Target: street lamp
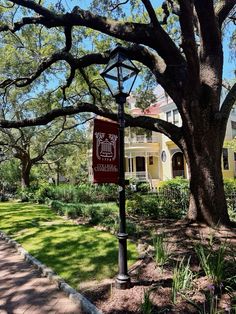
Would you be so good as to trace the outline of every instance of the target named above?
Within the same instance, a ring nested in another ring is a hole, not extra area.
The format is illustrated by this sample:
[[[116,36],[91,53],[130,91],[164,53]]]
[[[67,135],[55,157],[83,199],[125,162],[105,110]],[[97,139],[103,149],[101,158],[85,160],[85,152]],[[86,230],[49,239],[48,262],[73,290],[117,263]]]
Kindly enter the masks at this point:
[[[110,54],[110,59],[104,70],[101,74],[112,95],[115,99],[118,106],[119,139],[119,182],[118,180],[119,188],[119,231],[117,235],[119,242],[119,256],[118,258],[119,272],[116,279],[116,287],[119,289],[126,289],[130,287],[130,278],[128,274],[127,259],[127,241],[128,235],[126,231],[125,196],[125,184],[124,161],[124,130],[125,126],[124,113],[124,106],[126,99],[129,95],[133,86],[139,71],[132,61],[125,55],[124,50],[121,46],[117,46]]]

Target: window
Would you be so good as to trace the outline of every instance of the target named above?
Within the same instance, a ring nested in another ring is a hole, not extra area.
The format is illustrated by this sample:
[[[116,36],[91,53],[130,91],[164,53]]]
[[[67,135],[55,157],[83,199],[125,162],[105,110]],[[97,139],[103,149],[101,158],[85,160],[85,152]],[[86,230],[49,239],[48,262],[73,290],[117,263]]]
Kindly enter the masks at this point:
[[[235,121],[231,121],[232,133],[232,138],[235,138],[236,136],[236,122]]]
[[[153,165],[153,156],[149,156],[149,165]]]
[[[176,125],[180,124],[179,123],[179,114],[177,109],[173,110],[173,123]]]
[[[172,121],[171,116],[171,111],[167,112],[166,113],[166,121],[168,122],[172,122],[171,119]]]
[[[173,122],[175,125],[179,125],[179,113],[177,109],[176,109],[174,110],[173,111]]]
[[[229,168],[228,153],[228,149],[224,148],[223,149],[222,153],[223,159],[223,168],[224,170],[228,170]]]

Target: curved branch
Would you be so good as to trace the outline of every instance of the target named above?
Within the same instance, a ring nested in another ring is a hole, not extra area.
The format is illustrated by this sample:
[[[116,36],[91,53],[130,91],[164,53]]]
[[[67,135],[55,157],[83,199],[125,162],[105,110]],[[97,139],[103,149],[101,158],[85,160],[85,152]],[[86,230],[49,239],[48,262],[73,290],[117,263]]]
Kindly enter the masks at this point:
[[[230,112],[232,108],[236,103],[236,82],[228,93],[222,104],[220,112],[223,118],[223,119],[227,120],[229,116]]]
[[[95,54],[86,55],[78,59],[73,57],[71,53],[64,51],[66,50],[62,50],[55,53],[50,57],[43,61],[39,66],[37,70],[33,74],[28,77],[24,77],[13,79],[7,79],[4,81],[0,83],[0,88],[10,87],[8,86],[14,85],[18,87],[22,87],[26,86],[30,84],[34,81],[47,69],[53,64],[57,62],[58,61],[66,61],[72,68],[77,69],[82,67],[86,67],[93,64],[99,64],[107,62],[108,58],[108,55],[106,56],[102,54],[96,53],[98,54],[93,53]],[[71,77],[69,77],[68,80],[67,84],[70,84]],[[73,70],[72,72],[71,76],[72,74],[73,76]]]
[[[221,34],[217,24],[217,22],[214,11],[213,0],[194,0],[194,3],[199,22],[200,26],[201,44],[201,60],[206,60],[210,58],[209,62],[211,63],[216,61],[215,59],[219,54],[222,50],[221,45]]]
[[[187,60],[190,75],[191,79],[193,78],[195,84],[197,83],[196,82],[199,78],[199,61],[197,47],[195,38],[194,27],[194,22],[193,1],[187,0],[179,0],[180,11],[179,18],[181,28],[182,38],[182,42],[181,47],[182,47]]]
[[[64,30],[66,39],[66,44],[65,51],[68,52],[69,52],[72,46],[72,26],[65,26]]]
[[[54,19],[55,15],[56,16],[58,15],[56,14],[42,6],[36,2],[31,0],[9,0],[9,2],[11,2],[15,4],[17,4],[24,7],[31,9],[38,14],[43,16],[46,18],[50,19]]]
[[[66,88],[70,87],[70,86],[72,83],[75,76],[76,70],[75,72],[75,68],[71,67],[70,75],[69,76],[66,81],[66,83],[63,87],[62,85],[63,98],[64,100],[68,99],[66,97]]]
[[[14,128],[30,126],[43,125],[47,124],[56,118],[62,116],[69,115],[73,115],[84,112],[89,112],[117,121],[117,113],[112,112],[108,110],[102,109],[92,104],[88,103],[81,103],[74,107],[66,107],[58,109],[55,109],[42,116],[32,119],[25,119],[20,121],[0,120],[0,128]],[[142,116],[137,117],[133,117],[127,114],[125,116],[126,126],[139,127],[148,129],[153,131],[162,133],[167,136],[177,144],[179,143],[182,137],[182,132],[180,128],[168,122],[164,121],[160,119]]]
[[[182,132],[181,128],[173,124],[163,120],[156,118],[155,118],[144,116],[133,117],[129,115],[125,115],[125,123],[126,127],[128,126],[135,127],[139,127],[164,134],[179,146],[180,142],[182,138]]]
[[[219,4],[216,8],[216,16],[218,19],[219,26],[221,27],[225,20],[229,15],[231,11],[236,5],[235,0],[220,0],[219,3]]]
[[[154,9],[150,1],[148,0],[142,0],[142,2],[144,5],[147,11],[151,22],[153,26],[157,26],[159,23]]]
[[[156,18],[155,25],[130,22],[121,22],[96,15],[87,10],[83,10],[77,6],[73,10],[72,12],[61,15],[56,14],[40,5],[30,0],[12,0],[10,1],[28,8],[41,15],[40,17],[30,17],[24,18],[17,24],[16,22],[13,28],[5,25],[0,28],[0,31],[4,31],[8,30],[15,31],[19,29],[26,24],[41,24],[47,27],[68,26],[85,26],[116,38],[134,43],[146,45],[156,50],[165,61],[167,63],[173,64],[174,63],[178,64],[183,62],[184,60],[179,50],[168,34],[163,29]],[[148,0],[145,0],[146,6],[151,10],[148,5]]]
[[[66,84],[62,87],[64,98],[65,96],[65,89],[70,86],[74,77],[76,69],[80,70],[91,65],[96,64],[107,64],[109,57],[109,51],[102,53],[96,53],[85,55],[80,58],[76,58],[70,53],[62,50],[53,54],[53,55],[42,62],[34,73],[28,77],[12,79],[8,79],[0,83],[0,88],[8,87],[12,85],[16,85],[18,87],[22,87],[26,86],[30,84],[34,81],[47,69],[53,64],[59,61],[64,61],[68,63],[71,68],[71,72],[68,78]],[[180,101],[180,93],[179,86],[176,85],[176,81],[173,75],[173,66],[169,72],[164,61],[158,54],[144,46],[138,45],[133,45],[127,48],[123,48],[128,57],[140,62],[149,68],[150,70],[155,76],[159,84],[161,84],[170,96],[175,102],[177,105]]]
[[[48,149],[51,145],[63,132],[65,130],[66,116],[64,116],[64,117],[61,129],[49,140],[48,141],[44,146],[40,153],[35,157],[31,159],[32,164],[34,164],[43,159],[43,157],[46,153]]]

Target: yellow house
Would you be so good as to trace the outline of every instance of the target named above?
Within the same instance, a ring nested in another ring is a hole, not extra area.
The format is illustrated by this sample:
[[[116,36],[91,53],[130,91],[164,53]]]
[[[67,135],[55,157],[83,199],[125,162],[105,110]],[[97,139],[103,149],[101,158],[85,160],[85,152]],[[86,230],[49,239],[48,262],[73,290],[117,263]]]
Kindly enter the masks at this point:
[[[143,129],[127,128],[125,132],[125,175],[126,179],[131,179],[137,182],[146,182],[150,184],[150,188],[154,190],[160,185],[160,182],[177,177],[189,178],[187,166],[183,154],[176,144],[163,134],[147,131]],[[135,98],[129,98],[130,112],[133,115],[146,115],[162,119],[172,123],[180,127],[182,123],[180,115],[172,99],[166,95],[163,90],[159,87],[157,102],[153,104],[143,111],[139,108],[135,108]],[[236,153],[231,149],[227,148],[223,148],[222,157],[222,169],[224,178],[234,178],[235,174],[235,169]],[[225,139],[230,140],[236,136],[236,110],[233,109],[228,121]],[[91,182],[92,180],[91,152],[90,151],[89,166],[89,175]]]
[[[188,169],[182,152],[169,138],[162,134],[153,132],[148,134],[144,129],[142,133],[135,131],[137,130],[128,129],[126,131],[125,144],[125,151],[126,179],[134,178],[137,181],[148,182],[151,188],[155,189],[159,186],[160,182],[166,180],[181,176],[188,179]],[[163,91],[158,98],[156,103],[152,105],[143,111],[134,107],[131,100],[131,108],[130,110],[132,115],[145,115],[159,118],[168,121],[180,127],[182,123],[181,118],[175,104],[170,97],[166,96]],[[222,157],[222,168],[224,178],[234,178],[235,174],[235,165],[236,155],[232,149],[223,148]],[[236,135],[236,111],[232,110],[228,123],[225,140],[233,139]]]

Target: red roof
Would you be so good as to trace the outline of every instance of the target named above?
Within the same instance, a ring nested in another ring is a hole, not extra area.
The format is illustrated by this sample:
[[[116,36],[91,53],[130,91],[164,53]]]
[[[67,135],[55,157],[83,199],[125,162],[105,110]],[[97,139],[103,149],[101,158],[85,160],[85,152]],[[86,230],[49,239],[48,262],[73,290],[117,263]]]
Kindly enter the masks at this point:
[[[147,108],[144,110],[143,110],[139,108],[135,108],[131,110],[131,113],[134,115],[158,115],[160,113],[159,106],[160,108],[160,104],[156,103],[152,105],[151,105]]]

